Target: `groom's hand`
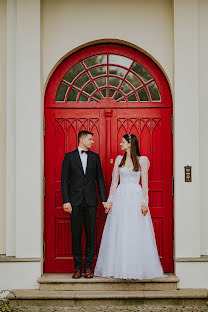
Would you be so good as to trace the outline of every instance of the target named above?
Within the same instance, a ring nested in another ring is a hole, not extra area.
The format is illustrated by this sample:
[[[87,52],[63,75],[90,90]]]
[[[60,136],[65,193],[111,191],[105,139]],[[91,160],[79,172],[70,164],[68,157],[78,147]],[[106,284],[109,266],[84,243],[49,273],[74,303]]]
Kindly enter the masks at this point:
[[[72,211],[72,207],[70,202],[66,203],[64,203],[63,206],[64,211],[67,212],[71,213]]]

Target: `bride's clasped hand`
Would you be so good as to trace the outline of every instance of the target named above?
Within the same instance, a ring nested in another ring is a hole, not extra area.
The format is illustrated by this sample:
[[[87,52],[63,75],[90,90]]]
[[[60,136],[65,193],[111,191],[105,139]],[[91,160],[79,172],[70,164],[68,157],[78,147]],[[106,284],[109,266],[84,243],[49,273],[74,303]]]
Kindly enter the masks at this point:
[[[145,216],[148,212],[148,208],[144,205],[141,206],[142,214]]]
[[[104,209],[105,207],[105,212],[106,214],[110,211],[112,206],[112,202],[105,202],[104,204],[103,202]]]

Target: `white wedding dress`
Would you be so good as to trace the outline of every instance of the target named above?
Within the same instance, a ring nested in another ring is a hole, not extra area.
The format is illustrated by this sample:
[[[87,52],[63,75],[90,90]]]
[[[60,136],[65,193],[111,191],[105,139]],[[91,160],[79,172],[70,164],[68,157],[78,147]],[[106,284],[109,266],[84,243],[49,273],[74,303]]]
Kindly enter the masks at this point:
[[[108,201],[112,201],[112,207],[107,216],[100,246],[99,253],[94,272],[95,276],[111,277],[115,278],[134,279],[145,279],[165,276],[160,261],[156,244],[154,231],[150,211],[144,216],[141,210],[141,205],[144,204],[148,207],[148,171],[150,163],[146,156],[141,156],[139,160],[142,172],[133,170],[133,167],[129,168],[125,166],[119,168],[119,165],[123,156],[118,155],[115,161],[112,177],[112,181]],[[141,173],[142,187],[139,183]],[[120,176],[120,185],[119,183]]]

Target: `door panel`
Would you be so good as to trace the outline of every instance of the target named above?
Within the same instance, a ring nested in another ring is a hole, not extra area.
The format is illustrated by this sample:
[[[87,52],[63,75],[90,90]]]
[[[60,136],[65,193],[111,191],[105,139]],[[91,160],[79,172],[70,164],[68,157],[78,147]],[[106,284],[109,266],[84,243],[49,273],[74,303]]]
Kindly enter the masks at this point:
[[[69,214],[63,211],[61,188],[61,168],[65,153],[73,150],[77,148],[77,135],[80,130],[88,130],[93,132],[95,141],[92,150],[100,155],[104,177],[106,180],[106,169],[104,149],[103,149],[105,138],[105,129],[104,114],[101,118],[100,110],[89,110],[83,114],[80,110],[68,110],[60,109],[52,110],[50,109],[46,111],[46,143],[45,147],[47,151],[45,162],[46,194],[45,202],[47,221],[45,225],[46,255],[45,268],[45,272],[69,272],[73,271],[73,262],[71,240],[71,227]],[[101,238],[105,217],[103,206],[99,203],[97,212],[96,231],[96,246],[95,251],[97,255]],[[83,232],[82,243],[84,252],[85,233]]]
[[[112,158],[115,159],[118,154],[123,154],[120,148],[120,144],[122,137],[125,133],[130,133],[136,135],[138,139],[140,148],[140,154],[148,157],[150,161],[149,178],[149,204],[156,237],[156,240],[160,257],[163,267],[166,272],[171,272],[173,269],[173,257],[171,245],[172,245],[173,236],[172,221],[172,195],[171,193],[172,189],[171,180],[172,172],[171,161],[172,157],[171,140],[171,109],[167,108],[158,109],[150,108],[148,109],[120,109],[118,110],[114,109],[112,119]]]

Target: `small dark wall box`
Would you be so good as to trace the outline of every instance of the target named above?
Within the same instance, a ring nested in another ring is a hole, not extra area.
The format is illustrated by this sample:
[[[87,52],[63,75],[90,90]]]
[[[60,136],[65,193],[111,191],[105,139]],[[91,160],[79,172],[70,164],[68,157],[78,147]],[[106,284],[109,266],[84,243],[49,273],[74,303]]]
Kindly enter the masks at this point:
[[[192,174],[191,170],[192,172],[192,167],[188,165],[186,166],[184,166],[185,174],[185,182],[192,182]]]

